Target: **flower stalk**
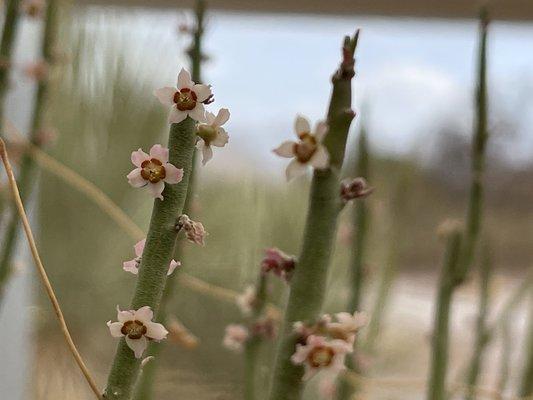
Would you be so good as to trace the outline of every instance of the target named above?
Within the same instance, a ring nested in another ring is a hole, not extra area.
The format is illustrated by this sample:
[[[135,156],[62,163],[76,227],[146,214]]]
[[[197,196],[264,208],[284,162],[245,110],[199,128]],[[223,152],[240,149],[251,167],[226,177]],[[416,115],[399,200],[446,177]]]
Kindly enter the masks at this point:
[[[365,277],[365,263],[367,242],[369,223],[369,211],[365,201],[358,201],[354,203],[353,221],[354,233],[353,237],[350,274],[350,298],[347,311],[353,313],[361,309],[362,293]],[[366,129],[362,125],[358,143],[358,156],[354,175],[369,180],[369,154]],[[337,399],[342,400],[349,399],[352,394],[357,388],[345,379],[340,377],[338,384],[337,391]],[[346,367],[356,372],[360,372],[354,357],[346,357]]]
[[[6,285],[12,271],[12,260],[17,242],[19,227],[19,219],[14,211],[10,216],[5,230],[2,249],[0,253],[0,302],[2,302]],[[46,78],[38,80],[36,95],[34,99],[33,112],[30,130],[29,141],[36,146],[41,146],[43,142],[41,137],[43,132],[45,115],[49,94],[49,80]],[[46,7],[43,36],[41,46],[41,58],[48,65],[52,65],[54,61],[54,52],[56,40],[58,5],[56,0],[49,0]],[[18,180],[17,179],[23,203],[29,198],[34,180],[36,166],[31,153],[26,150],[21,158]],[[5,57],[11,55],[11,47],[8,46],[7,41],[12,40],[14,33],[5,33],[13,28],[5,25],[4,32],[9,38],[3,38],[0,57]],[[7,73],[5,68],[0,68],[0,99],[7,83]],[[18,1],[11,1],[7,4],[8,12],[6,23],[13,2],[18,5]],[[16,25],[17,17],[12,15],[12,24]],[[10,49],[4,54],[4,45]],[[0,111],[0,119],[4,116]]]
[[[463,278],[460,271],[459,264],[461,237],[461,233],[457,230],[449,234],[447,241],[447,246],[444,265],[441,274],[436,307],[434,325],[434,331],[432,337],[432,354],[427,396],[427,400],[443,400],[447,398],[445,383],[448,364],[449,332],[449,323],[453,293],[458,284]]]
[[[155,198],[150,224],[139,270],[137,283],[131,304],[130,309],[136,310],[147,305],[157,314],[167,279],[168,268],[173,256],[177,233],[175,226],[177,217],[182,214],[187,194],[188,184],[192,166],[192,161],[196,140],[196,123],[190,116],[181,122],[172,124],[170,128],[168,144],[169,152],[169,162],[178,168],[183,169],[183,178],[179,183],[165,186],[163,193],[164,201]],[[140,367],[140,361],[128,347],[124,339],[120,340],[104,395],[106,399],[119,400],[127,400],[131,398],[132,392]]]
[[[320,314],[325,294],[328,266],[330,261],[336,228],[337,217],[343,205],[339,195],[340,173],[344,157],[347,135],[352,121],[355,115],[351,108],[352,89],[351,82],[354,75],[354,55],[358,38],[358,30],[353,37],[345,37],[343,48],[343,59],[338,70],[332,77],[333,88],[327,118],[329,130],[323,142],[329,154],[330,167],[322,170],[316,169],[311,183],[310,200],[304,235],[303,244],[297,266],[291,279],[291,288],[278,347],[269,396],[269,400],[296,400],[301,398],[303,386],[302,379],[305,369],[300,365],[296,365],[290,360],[295,350],[298,337],[292,333],[293,323],[297,321],[316,321]]]

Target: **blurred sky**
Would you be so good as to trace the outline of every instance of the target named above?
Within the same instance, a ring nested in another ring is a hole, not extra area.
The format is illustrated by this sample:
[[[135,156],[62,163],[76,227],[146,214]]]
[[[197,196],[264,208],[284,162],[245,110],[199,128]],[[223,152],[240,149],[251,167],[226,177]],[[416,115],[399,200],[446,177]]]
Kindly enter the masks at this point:
[[[342,37],[360,27],[362,31],[357,57],[357,73],[355,99],[360,116],[369,128],[374,149],[385,152],[406,153],[424,158],[435,151],[439,130],[446,127],[470,134],[472,125],[473,95],[477,46],[477,21],[422,20],[406,19],[237,14],[214,11],[208,14],[205,48],[210,60],[204,67],[204,82],[213,84],[216,101],[210,108],[228,107],[233,114],[229,124],[230,147],[217,153],[207,168],[253,168],[259,170],[281,170],[287,161],[276,159],[269,150],[293,135],[292,125],[296,114],[300,112],[314,120],[324,117],[330,93],[329,78],[338,64]],[[491,100],[491,120],[513,121],[498,151],[513,163],[529,162],[533,149],[533,24],[496,22],[491,28],[489,39],[489,80]],[[135,79],[152,79],[155,86],[174,84],[178,68],[188,64],[182,53],[190,40],[176,32],[179,23],[192,22],[191,13],[181,10],[94,8],[75,10],[84,16],[90,30],[105,31],[109,40],[121,41],[130,57],[131,70]],[[30,24],[22,46],[20,59],[30,59],[38,29]],[[15,92],[11,101],[19,111],[28,95],[27,89]],[[101,55],[114,58],[107,47]]]

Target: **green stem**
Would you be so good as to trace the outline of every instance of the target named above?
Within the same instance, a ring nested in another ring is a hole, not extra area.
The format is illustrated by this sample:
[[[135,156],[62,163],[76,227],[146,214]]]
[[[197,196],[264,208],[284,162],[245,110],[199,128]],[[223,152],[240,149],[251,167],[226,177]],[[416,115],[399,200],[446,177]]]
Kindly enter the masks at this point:
[[[501,348],[499,358],[500,363],[499,370],[499,375],[497,387],[497,392],[501,393],[505,393],[508,383],[511,363],[511,359],[512,344],[513,340],[511,332],[511,316],[509,313],[508,317],[504,320],[500,329],[501,335]]]
[[[12,271],[12,260],[17,243],[19,227],[19,218],[14,211],[9,218],[4,237],[2,250],[0,254],[0,303],[2,302],[6,286]],[[44,120],[49,93],[49,84],[48,77],[38,82],[36,95],[34,99],[33,114],[31,123],[29,141],[36,146],[40,146],[42,142],[40,135],[44,125]],[[50,67],[54,61],[54,49],[56,41],[57,21],[57,0],[49,0],[47,4],[41,48],[41,59]],[[19,171],[18,184],[22,201],[27,201],[34,185],[35,164],[31,155],[26,151],[22,156]],[[13,40],[14,33],[10,32],[8,39],[2,38],[2,48],[5,41]],[[6,74],[3,78],[0,74],[0,89],[5,84]],[[11,3],[17,3],[18,8],[18,2],[8,2],[8,11],[12,7]],[[4,35],[8,29],[5,26]],[[2,73],[7,72],[2,68]],[[12,51],[10,47],[8,54]]]
[[[324,170],[315,170],[311,184],[310,199],[303,242],[298,264],[291,281],[291,287],[274,368],[269,400],[296,400],[301,398],[303,386],[303,367],[293,364],[290,358],[294,352],[297,338],[292,333],[292,324],[297,321],[314,321],[319,317],[325,294],[327,275],[335,235],[337,218],[341,205],[339,193],[340,173],[344,156],[347,135],[354,114],[351,108],[351,99],[352,95],[351,80],[353,76],[353,57],[357,43],[358,33],[352,38],[346,37],[344,43],[344,58],[339,69],[332,78],[333,88],[327,119],[329,130],[324,142],[330,155],[331,168]]]
[[[526,342],[525,361],[519,394],[519,396],[523,398],[528,397],[533,395],[533,292],[530,292],[529,313],[529,317],[528,330]]]
[[[190,58],[191,66],[191,75],[193,82],[201,83],[202,39],[204,28],[205,1],[198,0],[196,4],[195,14],[196,18],[196,24],[193,36],[193,44],[188,54]],[[159,363],[159,355],[162,346],[154,343],[150,343],[147,350],[147,355],[155,358],[144,367],[135,391],[135,400],[152,400],[154,392],[153,388],[155,381],[155,377]],[[179,269],[167,279],[167,283],[162,297],[157,319],[164,323],[168,320],[167,308],[173,297],[176,287],[176,277],[179,273]],[[191,205],[193,200],[196,177],[195,169],[197,162],[197,152],[193,149],[192,167],[189,179],[189,183],[185,203],[183,209],[184,214],[191,215]],[[183,261],[184,249],[184,239],[177,241],[174,253],[174,259]]]
[[[485,166],[485,158],[486,146],[488,138],[487,123],[487,81],[486,77],[487,65],[487,33],[489,21],[487,11],[482,9],[480,15],[480,39],[478,61],[478,78],[476,94],[476,116],[475,131],[472,143],[472,158],[471,171],[472,175],[467,216],[466,229],[461,257],[460,267],[464,272],[462,275],[466,276],[467,272],[472,264],[476,250],[481,227],[483,200],[483,178]]]
[[[430,374],[428,386],[427,400],[446,400],[446,389],[445,385],[448,362],[449,334],[449,322],[453,293],[457,285],[458,280],[458,262],[460,250],[461,238],[460,233],[454,232],[448,238],[445,261],[441,276],[437,300],[437,308],[435,314],[433,338],[432,339],[432,353]]]
[[[361,303],[363,286],[365,277],[365,267],[364,263],[366,255],[366,246],[369,222],[368,208],[364,200],[354,202],[354,222],[353,220],[354,233],[352,247],[350,277],[351,275],[351,294],[347,310],[351,313],[361,310]],[[362,125],[358,143],[358,157],[355,171],[355,176],[369,179],[369,155],[366,131]],[[338,381],[337,394],[337,399],[342,400],[348,399],[357,388],[352,383],[345,379],[340,378]],[[346,367],[353,371],[360,372],[359,367],[355,362],[354,357],[346,357]]]
[[[390,223],[388,227],[389,234],[388,239],[389,244],[385,261],[380,269],[378,280],[378,286],[375,297],[374,304],[371,310],[370,320],[368,325],[365,329],[365,339],[362,347],[367,351],[371,353],[375,352],[375,344],[378,337],[388,304],[390,295],[390,290],[395,277],[402,239],[401,235],[403,226],[405,226],[405,222],[401,218],[404,214],[404,208],[407,200],[406,195],[409,191],[409,179],[411,171],[403,171],[397,179],[392,197],[389,206],[389,219]]]
[[[169,151],[169,162],[179,168],[183,168],[184,174],[181,182],[174,185],[166,185],[163,195],[165,200],[154,199],[153,210],[134,295],[130,308],[135,310],[144,306],[150,306],[157,315],[167,278],[168,266],[173,256],[177,233],[175,226],[177,217],[182,214],[187,194],[189,179],[192,168],[192,160],[196,142],[195,121],[189,118],[178,124],[172,124],[170,128],[168,145]],[[105,391],[106,399],[119,400],[129,400],[139,371],[140,363],[126,343],[122,338],[118,347]]]
[[[245,355],[245,400],[255,400],[257,392],[256,383],[258,360],[259,362],[259,353],[263,340],[260,336],[256,335],[251,337],[247,342],[244,349]],[[267,284],[267,275],[261,271],[259,274],[258,283],[256,287],[256,299],[253,305],[251,320],[252,324],[258,320],[262,315],[265,309],[266,304]]]
[[[21,0],[7,0],[5,3],[5,17],[1,41],[0,44],[0,61],[2,64],[0,67],[0,120],[3,121],[5,112],[4,113],[6,95],[9,89],[9,80],[12,61],[12,55],[19,23]],[[0,136],[4,137],[3,131]]]
[[[488,335],[487,332],[487,317],[489,305],[489,286],[492,273],[492,261],[490,255],[490,250],[487,245],[484,250],[483,259],[480,268],[480,274],[479,309],[476,324],[476,336],[473,353],[468,370],[466,382],[468,388],[465,396],[465,400],[473,400],[475,395],[473,387],[477,385],[479,375],[482,365],[482,361],[483,353],[486,348]]]

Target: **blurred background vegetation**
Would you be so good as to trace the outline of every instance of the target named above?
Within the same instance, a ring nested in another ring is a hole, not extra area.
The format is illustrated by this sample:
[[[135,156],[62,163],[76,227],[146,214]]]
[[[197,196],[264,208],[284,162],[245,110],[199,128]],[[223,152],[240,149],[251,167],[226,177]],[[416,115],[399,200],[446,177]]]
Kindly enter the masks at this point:
[[[129,187],[124,176],[131,170],[129,155],[132,150],[166,140],[166,116],[151,91],[188,62],[184,54],[189,43],[187,34],[177,32],[173,41],[132,40],[131,31],[136,25],[120,23],[124,10],[64,10],[59,44],[70,60],[55,69],[49,119],[59,133],[48,153],[99,187],[145,231],[152,207],[149,197]],[[422,398],[428,361],[432,306],[443,246],[436,234],[437,226],[447,217],[462,217],[467,195],[470,131],[453,125],[440,125],[427,135],[439,138],[429,161],[413,152],[405,156],[376,151],[371,154],[370,182],[377,190],[367,201],[370,209],[370,233],[367,267],[370,284],[365,297],[365,310],[371,309],[377,277],[385,264],[394,263],[399,275],[392,284],[392,299],[374,352],[365,355],[372,377],[390,377],[392,384],[368,384],[368,399]],[[136,279],[122,271],[122,261],[132,258],[135,241],[84,195],[50,172],[41,172],[34,217],[43,258],[77,342],[100,383],[105,381],[116,343],[109,335],[105,322],[115,317],[114,305],[127,306]],[[239,160],[233,165],[198,169],[198,188],[193,205],[194,214],[210,232],[205,249],[186,245],[182,271],[210,283],[239,292],[255,280],[264,249],[275,245],[290,254],[298,254],[307,203],[308,177],[287,185],[267,176],[282,172],[270,166],[268,172]],[[156,386],[157,398],[233,399],[240,396],[243,358],[221,348],[225,325],[241,320],[235,304],[207,293],[195,291],[179,282],[170,310],[200,339],[200,346],[190,351],[172,343],[162,355],[163,367]],[[525,162],[516,167],[501,156],[501,141],[512,129],[512,122],[496,108],[490,133],[494,135],[489,153],[485,226],[490,235],[497,272],[492,287],[494,304],[499,304],[522,277],[533,259],[532,236],[533,167]],[[32,374],[27,383],[26,399],[82,399],[91,398],[62,342],[57,324],[37,281],[30,290],[40,295],[33,316]],[[452,378],[457,376],[469,353],[476,300],[476,281],[472,280],[460,290],[453,319]],[[336,251],[331,270],[326,311],[341,311],[348,300],[348,271],[352,208],[342,214]],[[511,358],[513,366],[521,365],[521,341],[526,316],[520,309],[511,328],[516,341]],[[499,342],[493,342],[482,382],[491,387],[498,374]],[[176,53],[176,62],[165,66],[145,54],[158,54]],[[282,306],[287,289],[277,281],[270,299]],[[366,120],[363,112],[353,131],[352,144]],[[273,125],[256,112],[256,123],[268,129]],[[319,82],[300,82],[329,88],[327,75]],[[216,60],[226,56],[223,48],[208,54]],[[513,367],[510,387],[516,387],[518,372]],[[272,346],[266,345],[263,358],[270,359]],[[369,138],[381,135],[368,125]],[[248,125],[234,127],[247,134]],[[225,80],[237,79],[227,70]],[[242,147],[232,150],[232,141],[226,151],[243,151]],[[270,150],[262,146],[255,151],[265,153]],[[315,386],[311,385],[309,395],[313,399]],[[235,115],[249,110],[232,109]],[[140,11],[132,11],[132,22]],[[208,23],[216,28],[216,17]],[[352,148],[349,163],[355,162]],[[218,82],[206,80],[216,88]]]

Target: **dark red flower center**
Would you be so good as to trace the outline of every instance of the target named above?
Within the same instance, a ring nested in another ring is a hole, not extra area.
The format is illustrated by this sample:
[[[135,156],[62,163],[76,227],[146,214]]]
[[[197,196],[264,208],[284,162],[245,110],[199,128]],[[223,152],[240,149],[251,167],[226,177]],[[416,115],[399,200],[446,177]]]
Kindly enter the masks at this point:
[[[188,88],[183,88],[175,93],[174,98],[174,102],[179,111],[188,111],[192,110],[196,107],[197,101],[197,96],[195,92]]]
[[[144,161],[141,165],[141,174],[142,178],[152,183],[156,183],[162,180],[166,177],[166,171],[160,160],[154,158]]]
[[[317,149],[317,142],[314,136],[308,133],[299,134],[300,142],[294,144],[293,151],[297,160],[302,163],[307,163],[315,153]]]
[[[125,322],[121,329],[121,333],[127,336],[132,339],[139,339],[147,333],[147,329],[145,325],[141,322],[137,320],[131,320]]]

